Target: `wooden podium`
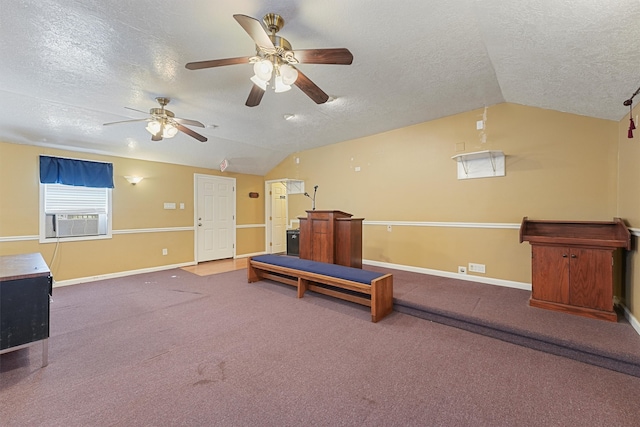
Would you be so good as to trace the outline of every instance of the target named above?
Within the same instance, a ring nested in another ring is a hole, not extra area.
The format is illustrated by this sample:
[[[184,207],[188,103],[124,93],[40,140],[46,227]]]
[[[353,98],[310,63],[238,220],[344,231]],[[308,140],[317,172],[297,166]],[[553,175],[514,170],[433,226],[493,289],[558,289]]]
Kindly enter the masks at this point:
[[[622,248],[630,250],[631,246],[630,234],[623,221],[616,217],[613,222],[537,221],[533,221],[525,217],[522,222],[520,230],[520,242],[529,241],[532,249],[532,293],[529,305],[603,320],[618,321],[613,305],[614,274],[620,273],[620,264],[614,255],[617,250]]]
[[[362,268],[362,218],[352,218],[351,214],[335,210],[307,210],[307,217],[299,217],[300,225],[299,254],[300,258],[358,268]]]

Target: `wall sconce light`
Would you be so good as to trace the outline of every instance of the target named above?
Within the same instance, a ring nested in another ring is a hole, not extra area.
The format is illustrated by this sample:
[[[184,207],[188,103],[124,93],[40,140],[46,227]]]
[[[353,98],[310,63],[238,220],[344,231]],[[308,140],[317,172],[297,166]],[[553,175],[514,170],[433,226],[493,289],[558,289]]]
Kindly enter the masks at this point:
[[[143,180],[143,177],[139,176],[124,176],[124,177],[130,184],[134,185],[138,183]]]

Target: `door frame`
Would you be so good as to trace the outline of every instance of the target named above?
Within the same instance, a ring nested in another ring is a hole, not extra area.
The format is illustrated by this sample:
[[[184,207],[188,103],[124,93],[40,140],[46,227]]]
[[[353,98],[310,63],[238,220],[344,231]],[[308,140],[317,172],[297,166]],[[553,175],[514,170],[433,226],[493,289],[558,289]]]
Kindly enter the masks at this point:
[[[193,213],[194,247],[194,262],[198,264],[198,217],[198,177],[221,179],[227,180],[233,185],[233,212],[232,231],[231,229],[232,237],[233,252],[232,256],[235,260],[237,252],[236,240],[236,227],[237,209],[236,204],[237,194],[235,190],[236,188],[236,178],[227,177],[216,175],[194,173],[194,190]]]
[[[287,186],[286,184],[289,179],[284,179],[278,179],[265,181],[265,253],[270,254],[272,248],[269,244],[271,241],[273,233],[273,226],[272,222],[269,218],[271,213],[272,206],[270,193],[272,184],[277,183],[285,184],[285,190]],[[286,211],[286,229],[290,229],[289,216],[289,203],[288,191],[287,193],[285,213]],[[285,237],[285,249],[286,247],[286,235]]]

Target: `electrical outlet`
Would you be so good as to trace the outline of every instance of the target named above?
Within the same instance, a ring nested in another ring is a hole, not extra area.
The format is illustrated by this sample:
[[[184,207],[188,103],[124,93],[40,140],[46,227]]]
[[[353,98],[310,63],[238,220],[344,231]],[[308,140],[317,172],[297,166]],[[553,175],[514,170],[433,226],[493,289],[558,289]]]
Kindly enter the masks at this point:
[[[484,264],[469,263],[468,267],[470,272],[483,273],[485,273],[486,272]]]
[[[168,249],[164,248],[162,250],[162,255],[168,255]]]
[[[461,274],[466,274],[467,272],[467,271],[466,267],[462,266],[458,266],[458,273]]]

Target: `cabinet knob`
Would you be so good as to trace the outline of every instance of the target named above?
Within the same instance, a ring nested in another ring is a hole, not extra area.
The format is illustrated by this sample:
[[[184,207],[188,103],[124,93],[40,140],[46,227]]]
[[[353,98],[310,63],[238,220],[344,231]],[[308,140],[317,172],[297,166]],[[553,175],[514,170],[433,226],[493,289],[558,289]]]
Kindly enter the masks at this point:
[[[573,255],[572,253],[571,258],[577,258],[577,257],[574,253]]]
[[[565,258],[569,255],[566,254],[563,254],[562,257]]]

